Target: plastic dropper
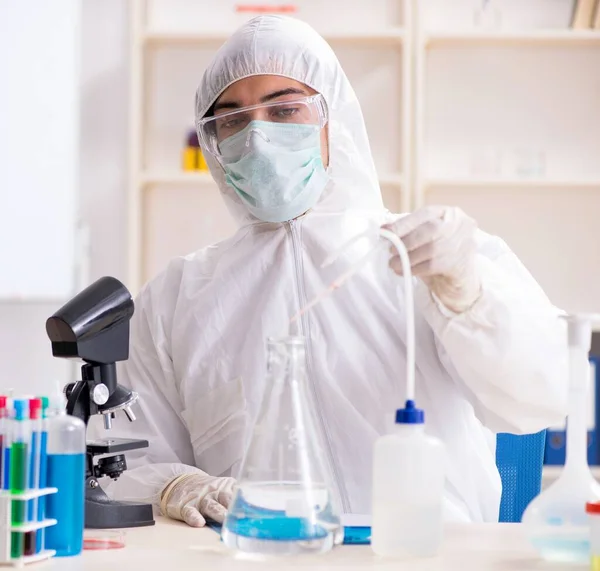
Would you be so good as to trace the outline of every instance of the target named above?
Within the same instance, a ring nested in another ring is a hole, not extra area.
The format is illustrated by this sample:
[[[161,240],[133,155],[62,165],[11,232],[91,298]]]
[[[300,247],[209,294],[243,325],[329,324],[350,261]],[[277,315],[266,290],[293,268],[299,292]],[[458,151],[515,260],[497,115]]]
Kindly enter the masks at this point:
[[[376,234],[392,243],[400,258],[404,280],[404,302],[406,313],[406,346],[407,352],[406,375],[406,407],[414,410],[415,388],[415,340],[413,288],[412,275],[409,256],[405,246],[399,237],[391,231],[384,228],[379,228]],[[382,244],[376,243],[368,253],[356,262],[351,265],[349,269],[339,276],[322,292],[316,296],[302,308],[290,319],[290,323],[294,322],[305,313],[325,299],[329,295],[339,288],[354,275],[361,270],[374,254],[382,250]],[[373,231],[369,230],[354,237],[326,258],[321,265],[321,268],[330,266],[354,244],[364,238],[373,239]],[[402,304],[401,292],[399,298]]]

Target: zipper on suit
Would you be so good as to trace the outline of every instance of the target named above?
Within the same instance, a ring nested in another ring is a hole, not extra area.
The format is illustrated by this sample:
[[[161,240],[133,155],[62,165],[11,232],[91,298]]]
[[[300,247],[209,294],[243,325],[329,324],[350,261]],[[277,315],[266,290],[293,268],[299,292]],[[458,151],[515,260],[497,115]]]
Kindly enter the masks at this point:
[[[325,439],[326,451],[340,497],[341,506],[344,513],[350,513],[350,504],[340,469],[335,460],[329,430],[323,414],[318,391],[314,378],[311,344],[310,327],[307,314],[303,314],[300,319],[300,333],[306,338],[306,353],[307,375],[313,394],[317,416],[323,430]],[[304,286],[304,279],[301,255],[301,242],[297,226],[297,220],[292,220],[288,222],[291,237],[295,271],[297,296],[300,310],[307,302]]]

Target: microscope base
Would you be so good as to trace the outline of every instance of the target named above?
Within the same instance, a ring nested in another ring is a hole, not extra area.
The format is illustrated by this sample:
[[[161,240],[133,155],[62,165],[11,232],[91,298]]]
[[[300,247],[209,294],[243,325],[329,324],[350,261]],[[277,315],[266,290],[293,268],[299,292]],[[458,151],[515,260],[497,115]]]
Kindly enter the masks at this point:
[[[125,502],[110,500],[100,486],[92,488],[90,484],[93,478],[87,478],[86,483],[85,510],[85,528],[92,529],[113,529],[150,526],[155,524],[152,507],[149,503]]]

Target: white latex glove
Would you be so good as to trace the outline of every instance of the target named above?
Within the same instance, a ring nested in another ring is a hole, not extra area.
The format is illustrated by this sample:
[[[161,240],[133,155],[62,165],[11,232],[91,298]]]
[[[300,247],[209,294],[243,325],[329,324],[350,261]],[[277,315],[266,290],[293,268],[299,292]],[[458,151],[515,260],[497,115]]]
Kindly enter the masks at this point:
[[[413,275],[420,278],[439,301],[447,308],[457,313],[465,312],[477,301],[481,292],[481,282],[475,264],[476,250],[475,235],[477,224],[459,208],[440,206],[426,206],[384,227],[396,233],[408,250]],[[394,254],[390,260],[390,266],[399,276],[402,272],[400,259],[395,249],[390,249]]]
[[[237,480],[230,478],[223,478],[213,477],[203,473],[185,474],[180,476],[171,481],[163,490],[160,504],[162,514],[170,518],[183,521],[192,527],[204,527],[207,518],[222,523],[232,499]]]

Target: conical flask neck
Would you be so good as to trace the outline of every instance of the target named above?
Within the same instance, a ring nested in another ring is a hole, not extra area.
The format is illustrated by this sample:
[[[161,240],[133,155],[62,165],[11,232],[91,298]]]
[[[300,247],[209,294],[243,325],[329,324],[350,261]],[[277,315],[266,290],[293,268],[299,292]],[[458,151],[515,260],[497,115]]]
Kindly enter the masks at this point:
[[[590,379],[590,369],[587,351],[579,347],[571,346],[569,350],[569,408],[566,431],[567,435],[565,469],[569,470],[582,468],[587,469],[587,447],[588,433],[586,422],[587,402]]]
[[[268,371],[270,376],[273,381],[283,382],[295,380],[300,381],[304,378],[305,370],[305,357],[304,340],[300,337],[288,337],[281,339],[269,340],[268,347]]]

